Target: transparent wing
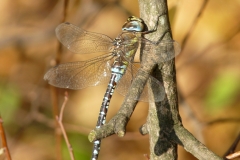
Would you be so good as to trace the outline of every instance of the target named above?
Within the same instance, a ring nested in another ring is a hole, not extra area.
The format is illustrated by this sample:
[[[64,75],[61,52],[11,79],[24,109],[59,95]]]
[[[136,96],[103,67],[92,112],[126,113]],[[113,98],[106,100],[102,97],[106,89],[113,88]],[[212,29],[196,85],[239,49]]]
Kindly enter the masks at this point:
[[[107,54],[107,55],[100,56],[96,58],[86,61],[71,62],[69,63],[61,64],[52,68],[44,75],[44,79],[48,81],[48,83],[54,86],[61,88],[77,89],[81,89],[85,88],[89,86],[94,86],[99,85],[104,83],[108,83],[111,73],[111,65],[113,61],[113,58],[111,54]]]
[[[143,38],[138,39],[140,40],[141,45],[143,45],[144,51],[151,53],[154,55],[156,55],[155,58],[156,62],[165,62],[170,60],[177,56],[181,51],[181,47],[177,42],[172,40],[168,41],[162,41],[159,43],[155,43]]]
[[[84,54],[89,53],[104,52],[108,52],[112,49],[111,48],[113,45],[112,41],[113,41],[111,38],[105,35],[97,33],[86,31],[74,25],[67,22],[66,22],[57,26],[56,30],[55,30],[57,38],[58,38],[61,43],[71,51],[75,53],[79,53]]]
[[[154,78],[155,77],[150,76],[148,80],[150,83],[153,89],[154,99],[150,98],[149,95],[148,85],[145,85],[144,89],[140,97],[136,97],[133,99],[145,102],[150,102],[154,101],[155,102],[159,102],[163,100],[165,96],[165,93],[164,88],[161,82]],[[121,79],[117,85],[116,91],[122,95],[124,96],[127,94],[128,90],[130,87],[133,79],[135,78],[138,68],[133,65],[134,64],[129,64],[129,65],[126,72]],[[146,75],[147,77],[147,74]]]

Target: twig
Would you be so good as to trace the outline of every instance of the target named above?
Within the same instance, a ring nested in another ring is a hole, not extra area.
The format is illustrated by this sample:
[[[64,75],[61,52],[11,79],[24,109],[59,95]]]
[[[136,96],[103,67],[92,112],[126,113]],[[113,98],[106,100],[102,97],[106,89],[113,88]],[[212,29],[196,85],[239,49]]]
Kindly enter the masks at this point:
[[[63,113],[65,107],[68,100],[68,93],[66,90],[65,94],[64,101],[61,108],[60,113],[58,120],[58,121],[62,121]]]
[[[230,158],[228,157],[232,157],[236,155],[238,155],[234,153],[235,154],[232,154],[230,153],[233,153],[235,150],[240,140],[240,132],[239,134],[233,143],[224,155],[223,157],[226,157],[228,159],[232,159],[234,158]],[[238,153],[240,152],[235,152]],[[230,156],[229,154],[230,154],[231,154]]]
[[[240,151],[236,152],[225,157],[228,159],[233,159],[239,157],[240,157]]]
[[[0,131],[1,137],[2,145],[6,154],[7,160],[11,160],[11,156],[7,145],[7,142],[5,134],[3,124],[2,126],[3,121],[0,115]]]
[[[55,121],[55,132],[56,148],[56,157],[57,155],[56,159],[58,160],[62,160],[61,150],[61,146],[62,142],[61,134],[59,134],[59,128],[58,123],[59,122]],[[50,87],[52,102],[53,116],[55,117],[57,116],[59,112],[58,105],[58,89],[56,87],[52,86],[50,86]]]
[[[68,139],[66,132],[62,123],[62,120],[64,109],[68,100],[68,94],[69,93],[65,92],[65,96],[64,101],[62,105],[59,117],[57,116],[56,115],[56,119],[60,127],[66,143],[68,147],[69,152],[71,159],[71,160],[75,160],[74,159],[73,149]]]

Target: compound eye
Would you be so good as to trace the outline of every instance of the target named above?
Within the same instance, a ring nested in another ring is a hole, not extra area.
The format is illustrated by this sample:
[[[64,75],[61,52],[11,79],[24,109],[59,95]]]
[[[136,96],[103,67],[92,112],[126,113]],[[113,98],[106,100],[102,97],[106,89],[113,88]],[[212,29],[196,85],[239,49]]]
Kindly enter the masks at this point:
[[[137,32],[140,32],[144,30],[144,26],[143,23],[142,23],[138,21],[134,20],[135,21],[128,21],[123,25],[122,30],[123,31],[135,32],[133,31]]]

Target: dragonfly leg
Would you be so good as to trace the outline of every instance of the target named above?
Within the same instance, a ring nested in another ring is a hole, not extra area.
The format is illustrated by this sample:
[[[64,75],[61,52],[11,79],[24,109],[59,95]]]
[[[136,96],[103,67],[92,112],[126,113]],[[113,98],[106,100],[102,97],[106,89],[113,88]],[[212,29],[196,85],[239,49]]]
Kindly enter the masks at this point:
[[[171,33],[171,31],[169,30],[167,30],[161,35],[159,40],[155,42],[151,41],[155,44],[158,44],[162,42],[163,39],[167,33]],[[149,41],[149,40],[143,37],[141,38],[144,39],[147,41]]]
[[[156,24],[155,25],[153,29],[142,32],[140,33],[144,34],[147,34],[157,31],[159,20],[160,17],[167,14],[165,11],[164,13],[160,14],[157,18]],[[146,24],[145,23],[145,25],[146,25]]]
[[[147,34],[152,33],[157,31],[158,26],[159,22],[159,18],[162,16],[168,14],[164,12],[165,13],[160,14],[157,18],[156,24],[155,25],[153,29],[146,31],[140,32],[143,34]],[[169,29],[167,30],[161,35],[159,40],[156,42],[155,43],[157,44],[161,42],[167,33],[170,33],[171,35],[171,30]]]

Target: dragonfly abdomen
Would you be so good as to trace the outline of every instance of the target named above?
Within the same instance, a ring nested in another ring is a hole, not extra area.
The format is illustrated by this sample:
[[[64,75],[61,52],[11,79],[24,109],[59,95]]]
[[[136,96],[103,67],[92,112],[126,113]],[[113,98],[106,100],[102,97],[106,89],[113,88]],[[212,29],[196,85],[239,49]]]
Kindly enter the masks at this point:
[[[117,77],[115,73],[112,73],[111,78],[106,91],[104,96],[103,101],[101,106],[99,115],[97,123],[96,128],[100,128],[100,126],[105,124],[106,121],[106,117],[107,113],[111,98],[115,89],[117,83],[116,81],[116,77]],[[100,150],[101,140],[95,140],[94,142],[92,158],[90,159],[94,160],[97,160],[98,156]]]
[[[112,75],[113,73],[116,77],[115,80],[117,84],[119,81],[125,73],[128,65],[128,62],[127,61],[123,61],[119,58],[116,58],[114,62],[111,69]]]

